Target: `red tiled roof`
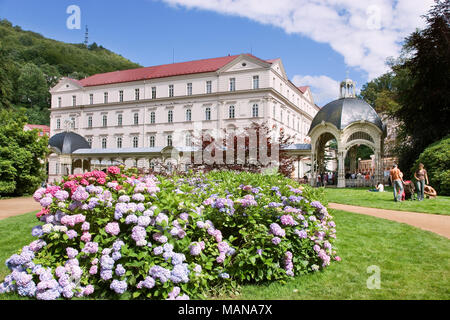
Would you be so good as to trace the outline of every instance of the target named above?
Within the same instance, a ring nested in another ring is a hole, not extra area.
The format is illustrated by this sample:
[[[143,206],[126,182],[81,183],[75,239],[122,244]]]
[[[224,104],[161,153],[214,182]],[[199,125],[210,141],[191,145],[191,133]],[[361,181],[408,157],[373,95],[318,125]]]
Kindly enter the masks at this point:
[[[46,125],[41,125],[29,124],[24,125],[31,129],[38,129],[45,132],[50,132],[50,127]]]
[[[310,87],[308,86],[298,86],[300,87],[296,87],[303,93],[307,92],[305,91]]]
[[[232,55],[223,57],[206,59],[184,62],[147,67],[111,72],[94,75],[78,81],[79,84],[85,87],[90,86],[102,85],[116,83],[136,81],[150,79],[160,78],[181,75],[193,74],[198,73],[213,72],[218,70],[241,55]],[[267,63],[271,63],[271,62],[260,59],[250,54],[244,54],[247,55]]]

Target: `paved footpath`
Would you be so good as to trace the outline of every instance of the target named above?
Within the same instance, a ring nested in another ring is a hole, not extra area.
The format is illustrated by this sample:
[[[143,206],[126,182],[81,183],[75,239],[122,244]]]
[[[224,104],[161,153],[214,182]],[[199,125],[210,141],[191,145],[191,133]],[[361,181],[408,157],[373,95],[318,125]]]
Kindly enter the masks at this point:
[[[0,200],[0,220],[4,219],[8,217],[19,215],[35,211],[39,211],[41,208],[39,203],[35,201],[32,197],[21,197],[19,198],[15,198]]]
[[[398,222],[405,223],[418,228],[436,233],[450,239],[450,215],[441,215],[422,213],[403,211],[399,211],[364,207],[333,203],[329,203],[329,208],[340,210],[373,216]]]

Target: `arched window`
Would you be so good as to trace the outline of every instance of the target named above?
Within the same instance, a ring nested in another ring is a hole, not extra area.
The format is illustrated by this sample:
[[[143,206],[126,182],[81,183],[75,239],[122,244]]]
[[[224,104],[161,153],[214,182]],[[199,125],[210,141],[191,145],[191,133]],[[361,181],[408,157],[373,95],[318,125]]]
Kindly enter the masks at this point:
[[[151,135],[153,136],[150,136],[149,141],[149,146],[151,147],[155,147],[155,136]]]
[[[192,115],[191,109],[186,109],[186,121],[191,121]]]
[[[350,135],[350,136],[347,141],[347,143],[354,140],[366,140],[371,142],[374,143],[374,141],[372,137],[367,133],[365,132],[359,131]]]
[[[108,138],[104,137],[102,139],[102,149],[106,149],[107,147],[107,139]]]
[[[134,148],[138,148],[138,136],[134,136],[132,141],[133,147]]]
[[[185,137],[185,145],[189,147],[190,146],[192,145],[192,137],[190,133],[187,133]]]
[[[150,114],[150,123],[153,124],[155,123],[155,113],[153,110]]]
[[[235,107],[236,106],[232,105],[230,106],[229,107],[229,118],[231,119],[235,118]]]
[[[259,115],[258,116],[259,111],[258,104],[254,103],[256,104],[253,104],[252,109],[252,117],[258,117]]]

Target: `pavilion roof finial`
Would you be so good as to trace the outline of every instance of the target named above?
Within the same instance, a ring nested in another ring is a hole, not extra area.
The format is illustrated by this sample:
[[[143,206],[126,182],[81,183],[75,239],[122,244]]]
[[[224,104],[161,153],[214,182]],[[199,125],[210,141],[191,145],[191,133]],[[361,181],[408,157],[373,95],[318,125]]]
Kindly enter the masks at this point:
[[[355,98],[356,96],[356,82],[350,79],[349,76],[349,72],[347,69],[346,74],[346,79],[341,82],[340,85],[340,98]]]

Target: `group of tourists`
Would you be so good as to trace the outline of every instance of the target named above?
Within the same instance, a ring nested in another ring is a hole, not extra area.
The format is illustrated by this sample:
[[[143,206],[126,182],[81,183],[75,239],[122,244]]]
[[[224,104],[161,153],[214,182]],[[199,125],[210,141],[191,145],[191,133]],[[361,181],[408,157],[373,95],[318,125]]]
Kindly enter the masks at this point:
[[[414,191],[415,187],[412,181],[403,181],[403,174],[395,163],[390,171],[389,177],[393,187],[394,199],[397,202],[403,201],[409,198],[412,200],[414,199]],[[429,185],[429,181],[428,177],[427,172],[422,163],[420,163],[418,170],[414,174],[414,178],[416,179],[417,195],[417,200],[422,201],[425,195],[429,198],[436,198],[437,194],[435,190]]]
[[[337,183],[336,178],[336,174],[333,172],[323,172],[325,173],[318,174],[316,178],[316,186],[319,187],[325,187],[328,185],[333,185]]]
[[[370,172],[355,172],[353,173],[347,172],[345,176],[345,179],[362,179],[369,180],[374,178],[374,175],[369,173]]]

